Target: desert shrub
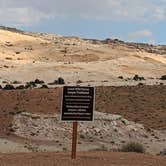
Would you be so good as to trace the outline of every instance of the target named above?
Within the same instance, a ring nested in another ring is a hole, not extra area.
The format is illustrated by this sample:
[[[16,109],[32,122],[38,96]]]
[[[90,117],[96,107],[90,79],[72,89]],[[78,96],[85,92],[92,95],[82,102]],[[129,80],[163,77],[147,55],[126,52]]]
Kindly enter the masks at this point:
[[[166,149],[163,149],[165,150],[161,151],[159,155],[164,156],[166,156]]]
[[[9,68],[10,67],[6,65],[2,66],[5,68]]]
[[[17,89],[25,89],[24,85],[20,85],[15,88]]]
[[[37,84],[44,84],[44,81],[42,80],[36,79],[34,82]]]
[[[130,142],[122,146],[121,151],[124,152],[131,152],[144,153],[145,151],[145,149],[142,144],[135,142]]]
[[[138,83],[138,86],[143,86],[145,84],[141,83]]]
[[[47,84],[50,85],[59,85],[57,84],[61,85],[65,84],[65,82],[63,78],[61,77],[57,78],[59,79],[53,81],[53,82]]]
[[[133,78],[133,80],[138,81],[145,80],[145,78],[143,77],[141,77],[136,74]]]
[[[7,57],[4,59],[8,60],[12,60],[12,58],[11,57]]]
[[[21,82],[19,81],[13,81],[12,84],[21,84]]]
[[[166,75],[162,75],[164,76],[161,76],[160,80],[166,80]]]
[[[25,89],[31,88],[35,88],[36,87],[36,83],[33,81],[29,81],[31,82],[27,82],[25,86]]]
[[[41,89],[48,89],[48,86],[44,84],[44,85],[41,86]]]
[[[6,86],[2,89],[7,90],[14,90],[15,89],[13,85],[9,84],[6,84],[8,85],[4,85]]]
[[[137,75],[136,74],[133,78],[133,80],[138,81],[145,80],[145,78],[143,77],[141,77]]]
[[[58,84],[65,84],[65,82],[63,78],[61,77],[59,77],[57,81],[58,81]]]
[[[82,83],[82,82],[83,81],[79,80],[75,83],[79,84]]]
[[[2,81],[3,84],[8,84],[8,82],[6,81]]]
[[[20,52],[18,51],[14,52],[17,54],[20,54]]]
[[[123,76],[120,76],[117,78],[122,79],[123,79]]]

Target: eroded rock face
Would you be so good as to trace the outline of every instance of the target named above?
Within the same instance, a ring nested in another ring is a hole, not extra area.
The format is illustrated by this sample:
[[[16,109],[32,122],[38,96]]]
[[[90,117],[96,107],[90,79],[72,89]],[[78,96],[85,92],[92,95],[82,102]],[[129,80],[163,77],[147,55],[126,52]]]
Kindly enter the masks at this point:
[[[95,117],[93,122],[79,122],[79,141],[81,150],[88,150],[98,149],[102,150],[104,146],[104,150],[115,149],[119,149],[121,146],[123,144],[130,141],[136,141],[147,144],[150,143],[152,144],[151,141],[153,139],[151,135],[153,131],[148,132],[144,129],[143,125],[132,122],[125,119],[118,115],[114,115],[105,113],[95,112]],[[61,145],[62,143],[65,148],[69,146],[71,142],[72,130],[72,123],[66,122],[60,122],[60,115],[49,116],[47,115],[30,114],[30,113],[23,112],[14,116],[12,129],[16,135],[24,138],[32,140],[45,141],[53,141],[57,140]],[[154,140],[153,145],[158,140]],[[158,146],[157,144],[154,146]],[[151,151],[151,146],[150,149]]]

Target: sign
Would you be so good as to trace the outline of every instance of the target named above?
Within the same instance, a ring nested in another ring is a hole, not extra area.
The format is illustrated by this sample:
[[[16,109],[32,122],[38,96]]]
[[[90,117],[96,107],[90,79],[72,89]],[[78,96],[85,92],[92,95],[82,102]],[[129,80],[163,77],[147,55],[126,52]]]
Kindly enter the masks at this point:
[[[62,111],[61,120],[64,121],[93,121],[93,117],[94,101],[94,96],[95,90],[94,92],[94,87],[84,87],[74,86],[76,87],[69,86],[65,86],[63,89],[63,96],[62,107]]]

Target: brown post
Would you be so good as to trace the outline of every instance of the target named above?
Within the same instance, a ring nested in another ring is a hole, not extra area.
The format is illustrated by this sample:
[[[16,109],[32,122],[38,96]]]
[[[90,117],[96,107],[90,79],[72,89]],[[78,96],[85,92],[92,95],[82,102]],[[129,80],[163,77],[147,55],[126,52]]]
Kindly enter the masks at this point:
[[[76,159],[76,154],[77,140],[77,133],[78,123],[77,122],[73,122],[73,129],[72,142],[72,153],[71,157],[72,159]]]

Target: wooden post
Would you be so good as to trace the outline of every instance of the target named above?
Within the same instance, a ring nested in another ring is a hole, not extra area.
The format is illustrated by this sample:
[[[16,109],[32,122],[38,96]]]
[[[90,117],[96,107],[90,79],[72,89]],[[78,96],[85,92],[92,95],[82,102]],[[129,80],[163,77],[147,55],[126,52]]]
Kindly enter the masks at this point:
[[[77,134],[78,122],[73,122],[73,129],[72,142],[72,152],[71,157],[72,159],[76,159],[76,154],[77,140]]]

